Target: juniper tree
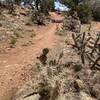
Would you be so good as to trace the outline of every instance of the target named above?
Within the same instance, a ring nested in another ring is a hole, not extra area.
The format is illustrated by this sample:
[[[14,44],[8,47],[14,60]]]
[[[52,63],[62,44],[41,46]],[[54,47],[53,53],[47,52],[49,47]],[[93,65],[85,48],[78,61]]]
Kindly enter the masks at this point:
[[[80,19],[82,23],[89,23],[92,17],[92,9],[91,8],[88,0],[61,0],[59,1],[66,5],[70,8],[70,14],[74,14],[72,13],[77,12],[78,16]]]
[[[40,7],[40,11],[45,14],[48,14],[49,11],[54,9],[54,0],[36,0],[36,7],[39,11],[39,5]]]

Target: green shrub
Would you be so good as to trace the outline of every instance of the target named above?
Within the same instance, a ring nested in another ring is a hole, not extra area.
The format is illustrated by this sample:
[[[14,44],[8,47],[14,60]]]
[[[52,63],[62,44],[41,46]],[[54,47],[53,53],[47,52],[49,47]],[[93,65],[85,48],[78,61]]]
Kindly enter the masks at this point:
[[[70,10],[75,10],[76,11],[78,5],[80,5],[78,4],[84,0],[60,0],[60,2],[68,6],[68,8],[72,9]]]
[[[92,19],[92,10],[88,3],[83,3],[81,4],[77,7],[77,9],[78,15],[80,19],[81,22],[84,23],[90,23]]]
[[[29,36],[32,38],[36,36],[36,35],[37,34],[33,33]]]
[[[80,64],[75,64],[74,67],[74,71],[77,72],[81,71],[82,69],[82,65]]]
[[[21,2],[21,0],[15,0],[16,5],[17,4],[20,4]]]
[[[16,32],[13,34],[17,37],[15,38],[19,38],[20,37],[20,33],[18,32]]]
[[[70,9],[70,13],[73,14],[73,12],[77,12],[78,15],[81,22],[82,23],[90,23],[90,22],[92,18],[92,10],[90,6],[89,1],[85,0],[59,0],[63,2],[61,3],[63,3],[69,7]]]
[[[47,0],[49,1],[48,5],[50,10],[53,11],[54,9],[54,0]]]
[[[15,45],[17,41],[17,38],[13,36],[12,36],[10,40],[10,44],[13,45]]]
[[[92,11],[94,19],[100,21],[100,1],[96,2],[92,5]]]

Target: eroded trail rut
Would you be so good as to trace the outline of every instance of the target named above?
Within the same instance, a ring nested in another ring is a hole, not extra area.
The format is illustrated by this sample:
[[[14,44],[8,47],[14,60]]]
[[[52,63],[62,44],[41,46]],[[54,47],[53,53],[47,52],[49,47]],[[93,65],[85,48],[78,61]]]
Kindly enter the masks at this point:
[[[27,66],[29,64],[31,64],[35,62],[36,58],[39,54],[43,48],[50,48],[50,49],[54,47],[56,46],[54,45],[57,45],[59,38],[57,35],[55,35],[56,30],[58,23],[52,23],[48,25],[44,28],[42,28],[39,30],[39,34],[35,37],[33,43],[34,41],[34,44],[26,47],[25,48],[21,48],[17,50],[13,51],[13,49],[10,53],[4,54],[0,54],[0,96],[0,100],[4,100],[2,99],[1,99],[3,95],[4,98],[4,95],[8,95],[8,96],[12,94],[12,91],[11,93],[8,91],[14,90],[12,89],[17,88],[24,84],[25,82],[31,79],[31,70],[30,72],[31,67],[24,67]],[[61,19],[61,15],[60,17],[57,15],[54,14],[52,15],[54,19]],[[58,24],[61,25],[61,23]]]

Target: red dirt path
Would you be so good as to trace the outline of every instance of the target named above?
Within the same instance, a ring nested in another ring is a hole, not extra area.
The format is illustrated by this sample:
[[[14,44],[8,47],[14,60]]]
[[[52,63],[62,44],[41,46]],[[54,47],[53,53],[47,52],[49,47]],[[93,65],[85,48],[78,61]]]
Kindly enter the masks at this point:
[[[29,64],[31,64],[36,61],[35,60],[37,56],[41,51],[42,49],[46,47],[48,48],[52,48],[57,44],[58,40],[59,37],[55,35],[56,28],[58,24],[56,23],[52,23],[50,24],[45,27],[38,28],[37,32],[39,33],[34,39],[34,45],[31,45],[27,47],[23,48],[24,47],[16,48],[14,49],[9,52],[10,53],[4,54],[0,54],[0,100],[5,100],[3,99],[2,99],[2,95],[4,98],[4,95],[11,95],[9,91],[10,90],[14,89],[12,88],[17,88],[24,84],[27,81],[31,79],[31,70],[30,72],[31,67],[25,68],[27,67],[23,67]],[[59,20],[63,18],[61,16],[54,13],[51,14],[53,19],[56,19]]]

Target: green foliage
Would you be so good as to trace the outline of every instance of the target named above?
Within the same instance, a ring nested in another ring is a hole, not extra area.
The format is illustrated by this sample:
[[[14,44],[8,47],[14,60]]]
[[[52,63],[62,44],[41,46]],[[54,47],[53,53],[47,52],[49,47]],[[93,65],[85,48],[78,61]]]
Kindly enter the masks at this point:
[[[17,41],[17,38],[13,36],[12,36],[10,40],[10,44],[13,45],[15,45]]]
[[[15,32],[14,34],[16,37],[17,38],[21,37],[19,32]]]
[[[35,5],[37,9],[38,10],[45,14],[46,15],[48,15],[48,13],[50,10],[54,10],[54,0],[43,0],[39,1],[41,0],[36,0],[35,3]],[[40,6],[40,7],[39,8],[39,6]]]
[[[48,15],[49,8],[48,5],[48,1],[46,0],[42,0],[40,6],[40,11],[46,15]]]
[[[92,5],[92,10],[93,16],[95,20],[99,20],[100,22],[100,1],[95,0],[97,1]]]
[[[33,33],[29,36],[32,38],[36,36],[36,35],[37,34]]]
[[[79,18],[82,23],[90,23],[90,22],[92,18],[92,10],[90,6],[89,1],[85,0],[61,0],[61,2],[65,4],[71,9],[70,12],[72,13],[73,12],[77,12]]]
[[[92,19],[92,10],[88,3],[83,3],[81,4],[77,7],[77,9],[78,15],[80,19],[81,22],[84,23],[90,23]]]
[[[45,13],[43,14],[49,14],[47,13],[51,10],[54,10],[54,0],[42,0],[41,3],[40,8],[41,6],[41,12]]]
[[[21,0],[15,0],[16,5],[17,4],[20,4],[21,2]]]
[[[48,6],[49,4],[49,8],[51,11],[54,10],[54,0],[47,0],[49,1]]]
[[[80,1],[78,0],[60,0],[60,2],[65,4],[66,5],[70,8],[72,9],[70,10],[76,10],[78,5]],[[80,0],[82,1],[84,0]]]
[[[19,37],[20,38],[21,37],[20,33],[16,31],[16,33],[15,31],[13,36],[11,36],[10,41],[11,47],[14,47]]]
[[[81,71],[82,69],[82,65],[80,64],[75,64],[74,67],[74,71],[77,72]]]

